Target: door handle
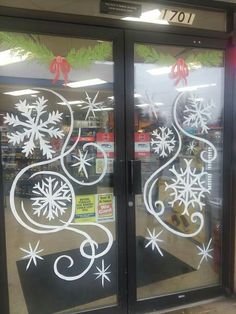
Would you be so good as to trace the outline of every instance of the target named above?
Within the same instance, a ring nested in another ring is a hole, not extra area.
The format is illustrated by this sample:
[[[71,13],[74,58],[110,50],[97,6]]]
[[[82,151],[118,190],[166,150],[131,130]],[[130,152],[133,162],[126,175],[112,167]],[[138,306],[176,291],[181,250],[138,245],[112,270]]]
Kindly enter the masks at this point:
[[[125,177],[125,176],[119,174],[125,173],[125,161],[123,160],[114,160],[113,163],[113,175],[114,173],[113,180],[114,180],[113,185],[113,192],[114,196],[118,196],[118,193],[122,193],[120,188],[118,187],[123,186],[125,186],[125,181],[124,183]]]
[[[142,192],[142,185],[141,166],[141,160],[129,160],[128,163],[128,191],[130,195],[141,194]]]

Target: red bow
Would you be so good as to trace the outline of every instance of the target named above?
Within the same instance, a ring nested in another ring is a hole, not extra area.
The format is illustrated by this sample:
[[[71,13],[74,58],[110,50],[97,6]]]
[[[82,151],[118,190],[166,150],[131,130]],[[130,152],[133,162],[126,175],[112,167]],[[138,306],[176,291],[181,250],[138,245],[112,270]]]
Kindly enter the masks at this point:
[[[60,76],[60,73],[62,73],[64,80],[65,84],[67,84],[68,80],[68,74],[70,71],[71,67],[67,60],[64,57],[58,56],[54,58],[51,63],[49,69],[51,73],[55,73],[55,76],[52,82],[54,84],[57,82]]]
[[[184,60],[185,59],[179,58],[176,62],[172,67],[171,69],[170,76],[172,79],[176,79],[175,83],[175,87],[182,79],[184,81],[184,85],[187,85],[187,79],[186,79],[189,74],[189,70],[187,65]]]

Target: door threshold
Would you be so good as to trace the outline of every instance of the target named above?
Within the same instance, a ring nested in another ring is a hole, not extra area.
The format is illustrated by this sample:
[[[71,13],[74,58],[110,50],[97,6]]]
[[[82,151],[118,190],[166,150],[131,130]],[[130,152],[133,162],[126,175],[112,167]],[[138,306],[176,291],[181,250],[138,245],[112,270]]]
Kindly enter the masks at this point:
[[[221,296],[217,297],[205,300],[192,303],[187,304],[180,306],[171,307],[170,309],[160,310],[152,312],[148,312],[147,314],[167,314],[175,311],[178,310],[189,308],[202,305],[211,303],[216,302],[218,301],[228,299],[224,296]]]

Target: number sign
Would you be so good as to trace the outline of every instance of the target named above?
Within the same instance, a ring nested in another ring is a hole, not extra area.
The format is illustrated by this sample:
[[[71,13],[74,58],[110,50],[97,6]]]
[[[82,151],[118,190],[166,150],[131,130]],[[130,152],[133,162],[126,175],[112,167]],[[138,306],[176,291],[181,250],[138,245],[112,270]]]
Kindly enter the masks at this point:
[[[193,13],[174,10],[173,10],[166,9],[161,11],[161,15],[160,18],[169,22],[176,23],[178,23],[192,25],[195,17],[195,14]]]

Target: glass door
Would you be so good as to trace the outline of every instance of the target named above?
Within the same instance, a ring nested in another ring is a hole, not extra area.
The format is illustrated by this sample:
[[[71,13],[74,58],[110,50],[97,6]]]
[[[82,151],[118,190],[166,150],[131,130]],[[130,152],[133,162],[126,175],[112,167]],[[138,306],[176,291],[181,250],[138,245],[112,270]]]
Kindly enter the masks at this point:
[[[165,38],[146,34],[128,33],[129,39],[134,41],[127,49],[131,50],[129,56],[133,63],[134,76],[130,78],[130,92],[128,121],[129,135],[134,141],[127,147],[130,161],[131,182],[129,219],[133,224],[131,230],[135,249],[130,256],[130,271],[134,276],[134,280],[130,277],[131,285],[130,292],[137,309],[142,308],[142,304],[152,303],[154,308],[168,307],[171,299],[172,305],[191,300],[202,291],[203,295],[219,292],[222,285],[222,236],[223,214],[223,181],[223,158],[224,75],[225,53],[223,48],[210,43],[205,47],[194,45],[193,39],[176,40],[174,36]],[[152,301],[157,297],[159,302]]]
[[[119,147],[123,130],[117,131],[117,120],[124,109],[121,106],[122,85],[119,79],[122,66],[122,55],[118,57],[122,44],[122,37],[118,31],[79,27],[72,28],[63,26],[62,35],[39,33],[44,23],[38,22],[19,32],[0,31],[0,118],[3,196],[2,201],[2,213],[4,207],[6,240],[7,288],[9,299],[9,314],[75,313],[97,310],[103,313],[119,313],[124,306],[125,281],[122,268],[122,254],[118,255],[118,250],[125,251],[118,231],[122,222],[122,204],[123,172],[120,164],[114,161],[123,159],[123,149]],[[55,25],[60,33],[60,25]]]

